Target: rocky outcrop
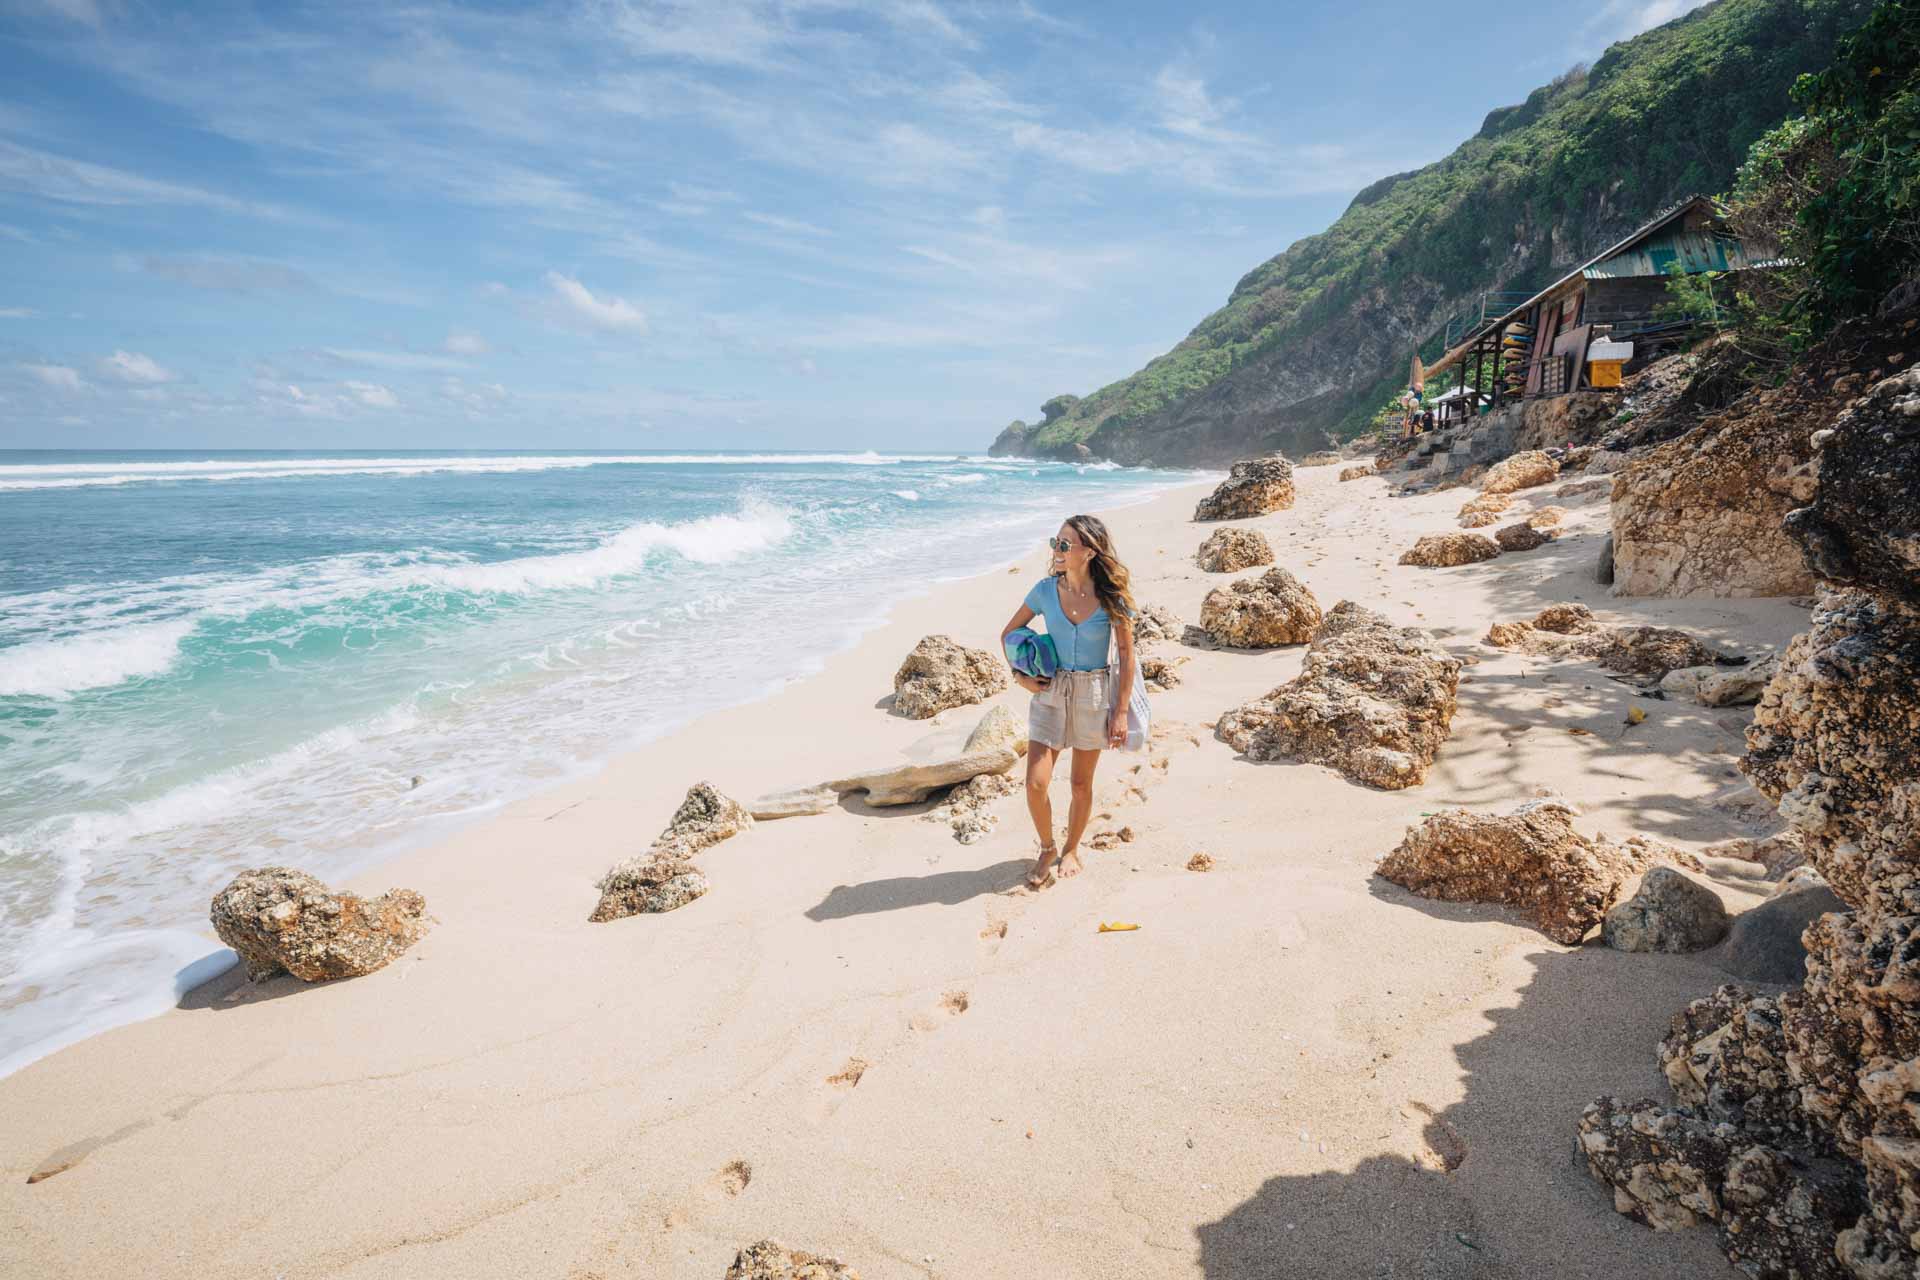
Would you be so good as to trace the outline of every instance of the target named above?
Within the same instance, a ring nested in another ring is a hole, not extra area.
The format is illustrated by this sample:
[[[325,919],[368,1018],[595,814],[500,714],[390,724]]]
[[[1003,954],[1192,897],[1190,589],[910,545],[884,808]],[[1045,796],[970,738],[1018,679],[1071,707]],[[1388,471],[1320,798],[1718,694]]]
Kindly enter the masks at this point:
[[[1501,547],[1485,535],[1463,532],[1423,535],[1412,548],[1399,558],[1399,564],[1423,567],[1449,567],[1489,560],[1501,554]]]
[[[755,820],[764,820],[824,813],[836,805],[839,793],[824,785],[794,788],[769,793],[755,798],[745,806]]]
[[[1339,482],[1344,482],[1368,477],[1376,474],[1376,469],[1374,464],[1370,462],[1347,467],[1343,469],[1338,476]]]
[[[1544,530],[1558,527],[1565,519],[1567,512],[1563,507],[1549,505],[1532,512],[1525,517],[1525,523],[1534,528]]]
[[[1800,399],[1791,387],[1745,396],[1732,407],[1629,464],[1615,479],[1611,497],[1616,595],[1743,597],[1803,594],[1811,589],[1812,581],[1798,549],[1782,529],[1783,517],[1813,496],[1816,486],[1808,421],[1791,407]]]
[[[860,1280],[858,1273],[836,1259],[789,1248],[771,1239],[764,1239],[740,1250],[722,1280]]]
[[[615,865],[596,884],[601,896],[588,920],[592,923],[607,922],[636,914],[671,912],[705,895],[711,887],[707,877],[685,858],[649,851]]]
[[[1460,809],[1441,812],[1410,829],[1401,843],[1379,863],[1375,873],[1422,896],[1457,902],[1500,903],[1518,908],[1541,931],[1560,943],[1574,945],[1602,921],[1626,882],[1648,868],[1660,849],[1649,842],[1618,844],[1581,835],[1572,825],[1573,810],[1556,800],[1528,801],[1507,815],[1482,814]]]
[[[1143,655],[1138,658],[1140,674],[1148,689],[1154,691],[1164,691],[1178,686],[1182,681],[1176,668],[1188,660],[1184,657],[1169,659],[1153,655]]]
[[[1017,456],[1028,456],[1028,438],[1033,428],[1022,420],[1016,419],[1003,428],[989,447],[988,454],[994,457]]]
[[[689,858],[701,851],[752,827],[754,819],[747,808],[720,793],[710,783],[703,781],[691,787],[666,827],[656,838],[650,851],[679,859]]]
[[[677,909],[704,895],[711,887],[705,875],[695,868],[691,860],[699,852],[752,827],[755,819],[748,808],[723,795],[705,781],[693,785],[665,828],[645,852],[617,863],[595,885],[602,893],[589,922],[605,922],[640,913],[658,913]]]
[[[1238,648],[1264,648],[1309,642],[1324,618],[1320,607],[1310,591],[1284,568],[1274,567],[1257,579],[1243,579],[1209,593],[1203,602],[1200,626],[1216,643]]]
[[[895,712],[911,719],[925,719],[952,707],[976,704],[1010,687],[1005,661],[986,651],[962,646],[944,635],[931,635],[922,639],[895,674]]]
[[[242,871],[212,898],[210,921],[219,939],[238,953],[250,980],[258,982],[285,971],[304,982],[314,982],[360,976],[380,969],[425,935],[429,927],[424,898],[413,890],[397,889],[370,900],[351,893],[336,893],[311,875],[283,866],[269,866]]]
[[[1344,600],[1330,613],[1314,635],[1300,676],[1226,715],[1216,722],[1216,736],[1253,760],[1293,759],[1329,765],[1353,780],[1388,790],[1419,785],[1449,733],[1456,700],[1461,661],[1446,654],[1425,631],[1394,626],[1381,616]]]
[[[1822,883],[1808,883],[1787,889],[1734,917],[1724,945],[1714,959],[1718,966],[1731,975],[1750,982],[1776,984],[1799,984],[1806,976],[1806,949],[1802,938],[1807,928],[1824,913],[1846,911],[1846,905]]]
[[[1549,483],[1559,477],[1560,464],[1546,452],[1539,450],[1528,450],[1511,455],[1491,467],[1481,484],[1481,492],[1487,494],[1507,494]]]
[[[1185,631],[1185,622],[1163,606],[1150,604],[1141,607],[1139,615],[1134,621],[1134,638],[1137,643],[1165,640],[1178,640]]]
[[[973,844],[992,832],[997,824],[997,816],[989,809],[994,801],[1006,797],[1019,789],[1019,783],[1008,774],[981,774],[955,787],[941,804],[924,815],[927,820],[949,826],[960,844]]]
[[[1469,529],[1485,528],[1497,524],[1500,518],[1497,514],[1489,511],[1471,511],[1459,516],[1459,523],[1462,528]]]
[[[1526,522],[1518,522],[1499,529],[1493,538],[1503,552],[1522,552],[1532,550],[1554,540],[1554,534],[1541,530]]]
[[[1514,504],[1514,500],[1506,493],[1480,493],[1461,506],[1457,517],[1465,524],[1470,517],[1475,518],[1480,527],[1495,522],[1492,518],[1506,511]]]
[[[1214,531],[1201,545],[1196,554],[1196,562],[1201,569],[1208,572],[1225,573],[1239,572],[1252,567],[1274,563],[1274,554],[1265,536],[1257,530],[1238,527],[1228,527]]]
[[[1821,431],[1818,497],[1786,521],[1787,529],[1823,582],[1811,629],[1791,642],[1749,725],[1744,770],[1802,841],[1809,863],[1847,909],[1819,914],[1804,928],[1804,981],[1776,998],[1728,988],[1688,1008],[1663,1050],[1675,1105],[1598,1099],[1583,1117],[1581,1139],[1593,1172],[1613,1187],[1617,1207],[1657,1226],[1712,1220],[1730,1257],[1760,1274],[1883,1280],[1920,1274],[1920,847],[1920,757],[1913,748],[1920,711],[1920,502],[1911,479],[1920,463],[1920,402],[1911,373],[1881,382]],[[1816,887],[1782,894],[1774,904],[1825,891]],[[1749,423],[1749,434],[1763,437],[1774,424]]]
[[[1681,629],[1644,626],[1601,628],[1584,605],[1552,605],[1531,621],[1495,623],[1483,639],[1489,645],[1539,656],[1591,659],[1606,669],[1627,675],[1660,679],[1676,669],[1702,667],[1716,671],[1741,665],[1744,659],[1710,647]]]
[[[935,790],[971,780],[983,774],[1009,772],[1026,748],[1025,726],[1001,706],[989,711],[961,742],[950,732],[941,731],[908,746],[904,762],[887,764],[829,781],[823,785],[839,794],[864,791],[866,804],[881,807],[921,802]]]
[[[1194,517],[1195,521],[1207,521],[1248,518],[1292,507],[1296,498],[1291,465],[1284,457],[1275,455],[1235,462],[1227,479],[1197,505]]]
[[[1770,657],[1745,667],[1729,668],[1707,665],[1670,670],[1661,680],[1659,689],[1669,697],[1682,698],[1710,707],[1723,707],[1756,704],[1778,668],[1777,659]]]
[[[1712,889],[1669,867],[1657,866],[1647,872],[1633,896],[1609,909],[1603,920],[1603,939],[1611,949],[1629,952],[1692,952],[1711,946],[1727,935],[1732,920],[1720,898]]]

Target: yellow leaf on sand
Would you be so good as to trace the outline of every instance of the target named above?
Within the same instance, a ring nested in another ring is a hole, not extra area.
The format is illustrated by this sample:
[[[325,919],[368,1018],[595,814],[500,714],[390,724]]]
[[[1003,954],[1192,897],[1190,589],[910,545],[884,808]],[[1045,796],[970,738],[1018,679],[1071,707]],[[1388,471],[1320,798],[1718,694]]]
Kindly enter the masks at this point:
[[[1137,923],[1121,922],[1102,922],[1099,926],[1098,932],[1103,933],[1131,931],[1137,930],[1141,927]]]
[[[1646,718],[1646,714],[1644,710],[1636,706],[1630,708],[1627,717],[1627,723],[1636,725],[1642,723]]]

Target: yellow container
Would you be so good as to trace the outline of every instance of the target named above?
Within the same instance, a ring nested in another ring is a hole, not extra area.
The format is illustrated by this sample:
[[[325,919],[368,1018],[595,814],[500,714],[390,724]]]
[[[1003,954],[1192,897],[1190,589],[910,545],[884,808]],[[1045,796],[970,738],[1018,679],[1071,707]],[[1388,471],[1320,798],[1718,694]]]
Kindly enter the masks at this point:
[[[1589,370],[1589,384],[1594,387],[1620,387],[1622,380],[1622,369],[1625,362],[1614,360],[1590,361]]]

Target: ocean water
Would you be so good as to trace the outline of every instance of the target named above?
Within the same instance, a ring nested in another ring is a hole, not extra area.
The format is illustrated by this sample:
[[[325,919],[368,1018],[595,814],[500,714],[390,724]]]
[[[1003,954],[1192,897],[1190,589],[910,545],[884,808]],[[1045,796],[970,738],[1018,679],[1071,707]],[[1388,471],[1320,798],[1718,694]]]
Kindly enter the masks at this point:
[[[0,453],[0,1075],[92,1031],[159,1011],[232,959],[208,933],[210,896],[240,867],[283,861],[333,879],[600,762],[706,711],[767,693],[816,669],[905,597],[1024,556],[1040,572],[1044,540],[1066,513],[1138,502],[1194,473],[996,459],[863,454],[315,453]]]

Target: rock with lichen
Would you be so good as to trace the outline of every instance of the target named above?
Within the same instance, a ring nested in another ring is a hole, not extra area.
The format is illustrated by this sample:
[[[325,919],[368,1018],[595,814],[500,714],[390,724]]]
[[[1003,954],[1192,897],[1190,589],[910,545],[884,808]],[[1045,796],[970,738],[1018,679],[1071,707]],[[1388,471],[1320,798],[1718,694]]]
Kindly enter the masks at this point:
[[[1329,614],[1314,635],[1300,675],[1262,697],[1223,715],[1216,723],[1216,736],[1253,760],[1292,759],[1330,765],[1353,780],[1388,790],[1419,785],[1451,729],[1461,665],[1422,630],[1394,626],[1377,614],[1344,600]]]
[[[722,1280],[859,1280],[859,1274],[837,1259],[789,1248],[771,1239],[763,1239],[739,1251]]]
[[[950,708],[979,703],[1010,687],[1004,660],[987,651],[960,645],[943,634],[924,637],[900,666],[894,678],[895,710],[909,719],[926,719]]]
[[[1265,536],[1257,530],[1240,527],[1224,527],[1213,532],[1200,546],[1195,557],[1199,567],[1206,572],[1231,573],[1274,562],[1274,554]]]
[[[1481,483],[1481,492],[1487,494],[1505,494],[1549,483],[1559,476],[1560,464],[1544,451],[1530,450],[1514,454],[1494,465],[1486,474]]]
[[[1500,528],[1493,538],[1503,552],[1522,552],[1536,549],[1554,540],[1552,533],[1535,527],[1529,523],[1522,521]]]
[[[1648,871],[1633,895],[1610,908],[1603,919],[1603,939],[1611,949],[1629,952],[1692,952],[1712,946],[1726,936],[1732,920],[1719,896],[1711,888],[1670,867],[1656,866]]]
[[[1417,567],[1450,567],[1489,560],[1501,554],[1501,548],[1494,540],[1483,535],[1469,532],[1451,532],[1421,536],[1415,545],[1400,557],[1398,563]]]
[[[1323,620],[1323,612],[1309,589],[1287,570],[1276,566],[1257,578],[1242,579],[1208,593],[1203,602],[1200,627],[1218,644],[1241,648],[1264,648],[1307,643]]]
[[[1193,518],[1197,521],[1206,521],[1248,518],[1290,508],[1294,505],[1295,491],[1291,464],[1281,455],[1238,461],[1233,464],[1228,478],[1220,483],[1212,493],[1198,504]]]
[[[283,866],[267,866],[241,872],[212,898],[209,917],[217,936],[240,956],[250,980],[259,982],[284,971],[307,983],[359,976],[379,970],[426,934],[429,927],[424,898],[414,890],[396,889],[373,899],[331,890],[314,876]]]

